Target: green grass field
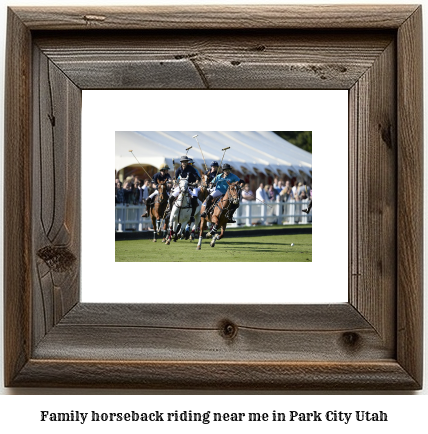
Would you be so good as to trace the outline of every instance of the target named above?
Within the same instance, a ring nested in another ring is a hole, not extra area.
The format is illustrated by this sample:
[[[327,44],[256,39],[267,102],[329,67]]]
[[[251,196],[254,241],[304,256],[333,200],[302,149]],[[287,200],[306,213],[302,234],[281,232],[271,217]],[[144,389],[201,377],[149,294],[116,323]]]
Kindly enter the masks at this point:
[[[291,234],[273,235],[268,234],[273,229],[284,228],[283,226],[274,226],[265,228],[263,236],[256,236],[228,237],[228,233],[246,230],[260,230],[260,227],[240,229],[228,229],[223,239],[217,242],[214,248],[210,247],[209,240],[203,239],[202,250],[196,251],[197,241],[180,240],[167,246],[160,239],[155,243],[150,239],[143,240],[115,241],[115,262],[312,262],[312,234],[292,233],[294,229],[308,228],[312,225],[294,225],[285,227],[285,231],[289,230]]]

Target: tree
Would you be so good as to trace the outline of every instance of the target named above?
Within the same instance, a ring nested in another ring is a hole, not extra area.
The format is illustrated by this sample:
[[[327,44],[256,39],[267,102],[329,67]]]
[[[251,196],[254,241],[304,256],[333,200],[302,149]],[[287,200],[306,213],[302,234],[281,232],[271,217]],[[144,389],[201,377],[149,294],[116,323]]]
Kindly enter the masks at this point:
[[[274,133],[293,144],[306,151],[312,153],[312,131],[274,131]]]

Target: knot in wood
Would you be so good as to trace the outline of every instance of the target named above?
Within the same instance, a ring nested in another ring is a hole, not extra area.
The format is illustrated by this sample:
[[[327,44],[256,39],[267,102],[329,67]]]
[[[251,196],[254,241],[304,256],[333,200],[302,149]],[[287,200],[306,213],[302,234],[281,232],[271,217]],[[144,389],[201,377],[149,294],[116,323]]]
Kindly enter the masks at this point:
[[[238,331],[238,327],[235,324],[228,320],[222,320],[219,326],[220,332],[220,334],[226,339],[232,339],[236,336]]]
[[[349,350],[355,350],[359,348],[361,341],[360,337],[357,333],[353,332],[346,332],[342,334],[341,340],[343,345]]]
[[[379,124],[378,126],[381,136],[382,140],[390,150],[391,149],[393,148],[392,127],[391,123],[387,122],[386,123],[385,125]]]
[[[76,260],[76,258],[72,252],[68,248],[64,247],[50,246],[45,246],[37,251],[37,255],[47,264],[51,271],[64,272],[70,269]]]
[[[105,16],[91,15],[85,15],[83,18],[83,19],[87,24],[90,22],[102,22],[106,20],[106,18]]]

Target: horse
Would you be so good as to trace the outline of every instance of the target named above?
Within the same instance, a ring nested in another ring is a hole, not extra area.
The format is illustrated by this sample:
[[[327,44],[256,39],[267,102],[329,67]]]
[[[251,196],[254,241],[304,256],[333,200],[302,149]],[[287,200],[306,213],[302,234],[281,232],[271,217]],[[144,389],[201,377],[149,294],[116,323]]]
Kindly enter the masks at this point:
[[[191,202],[188,191],[189,187],[188,178],[182,178],[179,182],[179,186],[180,192],[175,201],[170,214],[169,229],[169,233],[165,242],[166,245],[169,245],[172,238],[175,242],[178,239],[177,226],[185,223],[189,223],[190,218],[192,210]],[[195,212],[195,220],[199,218],[200,212],[200,207],[199,204]]]
[[[209,193],[208,186],[208,175],[204,174],[202,174],[201,177],[201,186],[198,195],[198,200],[202,202],[200,203],[203,203],[207,197]]]
[[[154,204],[149,213],[151,213],[151,218],[154,231],[153,232],[154,235],[153,242],[157,241],[156,235],[160,235],[161,229],[161,221],[165,219],[165,224],[167,223],[165,217],[165,213],[167,206],[168,202],[167,187],[166,181],[162,181],[158,183],[158,195],[156,195]],[[164,240],[165,238],[165,234],[166,228],[164,228]]]
[[[203,203],[209,194],[208,183],[208,177],[206,174],[202,174],[201,177],[201,186],[198,193],[198,200],[202,203]],[[199,233],[199,231],[200,221],[198,225],[194,224],[190,233],[187,232],[188,227],[185,231],[184,230],[181,236],[181,239],[190,239],[190,241],[193,241],[196,237],[196,229]]]
[[[228,182],[228,189],[223,197],[222,197],[212,206],[213,210],[211,214],[207,214],[205,218],[201,217],[199,237],[198,245],[196,249],[201,251],[202,240],[208,221],[213,224],[211,231],[207,234],[207,238],[212,237],[210,244],[211,247],[215,247],[216,241],[221,239],[224,235],[228,221],[227,211],[229,210],[231,205],[239,205],[239,194],[240,190],[238,186],[238,182],[232,183]],[[217,231],[220,226],[222,232],[218,236]],[[205,203],[202,206],[205,211]],[[203,211],[201,208],[201,214]]]
[[[164,224],[162,228],[163,236],[162,243],[165,243],[167,238],[168,231],[169,219],[169,211],[166,215],[164,220]]]

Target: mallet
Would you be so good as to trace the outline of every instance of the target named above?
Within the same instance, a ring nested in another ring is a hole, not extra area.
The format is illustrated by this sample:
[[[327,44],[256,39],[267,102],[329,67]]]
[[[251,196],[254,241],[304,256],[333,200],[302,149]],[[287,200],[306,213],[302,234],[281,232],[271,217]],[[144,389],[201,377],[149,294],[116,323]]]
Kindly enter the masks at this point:
[[[130,154],[131,152],[132,154],[137,161],[138,163],[142,168],[147,175],[148,175],[152,182],[153,182],[153,180],[141,164],[133,153],[133,150],[129,150]]]
[[[201,151],[202,156],[204,161],[205,166],[205,170],[208,171],[208,166],[206,164],[204,156],[198,140],[198,138],[197,140],[198,134],[195,135],[191,137],[194,138],[195,138]]]
[[[220,166],[219,166],[217,170],[216,175],[217,176],[219,170],[222,165],[222,164],[226,150],[230,149],[230,147],[225,147],[227,148],[223,148],[222,151],[224,151]]]

